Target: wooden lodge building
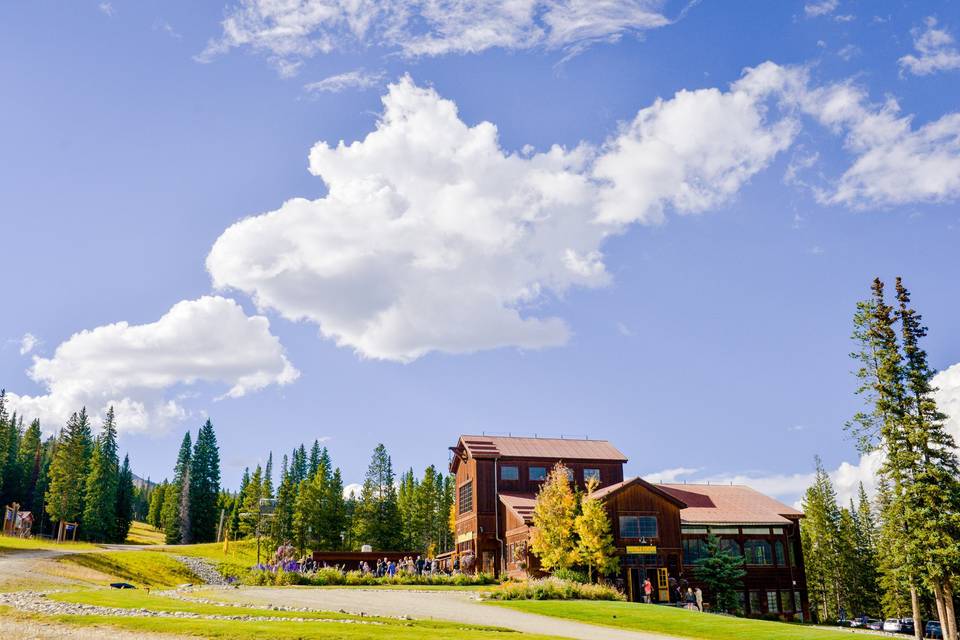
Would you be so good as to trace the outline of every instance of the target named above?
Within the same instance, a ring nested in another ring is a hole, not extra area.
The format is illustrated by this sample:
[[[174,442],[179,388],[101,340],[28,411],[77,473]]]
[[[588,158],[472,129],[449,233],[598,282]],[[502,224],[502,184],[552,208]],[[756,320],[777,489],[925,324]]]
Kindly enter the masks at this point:
[[[529,546],[536,495],[553,466],[560,461],[569,469],[571,480],[583,491],[588,478],[596,477],[600,485],[593,497],[604,501],[621,564],[617,583],[632,600],[642,600],[644,579],[651,579],[654,602],[677,601],[677,588],[698,587],[691,565],[704,555],[707,535],[715,534],[726,549],[745,558],[746,575],[740,601],[746,614],[810,618],[799,528],[800,512],[743,485],[652,484],[640,478],[623,479],[623,465],[628,459],[608,441],[594,440],[462,435],[452,450],[450,473],[455,475],[456,549],[459,556],[474,556],[478,570],[520,578],[541,573]]]

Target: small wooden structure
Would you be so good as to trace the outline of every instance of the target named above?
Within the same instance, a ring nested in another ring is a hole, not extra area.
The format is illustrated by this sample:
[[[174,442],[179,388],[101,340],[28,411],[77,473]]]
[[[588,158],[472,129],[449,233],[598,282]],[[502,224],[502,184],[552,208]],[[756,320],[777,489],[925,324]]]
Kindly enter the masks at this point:
[[[76,541],[77,534],[79,526],[79,522],[72,522],[60,521],[57,538],[57,542],[64,542],[69,538],[70,541]]]
[[[33,523],[33,516],[31,512],[27,511],[20,511],[20,504],[15,502],[5,508],[2,526],[2,534],[17,537],[29,537]]]
[[[328,566],[341,567],[347,571],[359,570],[364,560],[371,568],[375,567],[377,561],[385,558],[390,561],[398,562],[406,557],[416,558],[420,554],[416,552],[380,551],[365,552],[361,551],[313,551],[312,558],[318,567]]]

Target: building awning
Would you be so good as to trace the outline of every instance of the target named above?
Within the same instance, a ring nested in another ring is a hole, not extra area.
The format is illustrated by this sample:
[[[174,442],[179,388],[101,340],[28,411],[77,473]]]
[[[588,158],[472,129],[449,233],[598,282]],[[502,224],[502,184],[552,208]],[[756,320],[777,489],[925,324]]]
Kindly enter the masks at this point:
[[[533,521],[533,514],[536,503],[536,498],[535,494],[509,493],[501,493],[499,496],[500,502],[522,522],[526,525],[531,526]]]

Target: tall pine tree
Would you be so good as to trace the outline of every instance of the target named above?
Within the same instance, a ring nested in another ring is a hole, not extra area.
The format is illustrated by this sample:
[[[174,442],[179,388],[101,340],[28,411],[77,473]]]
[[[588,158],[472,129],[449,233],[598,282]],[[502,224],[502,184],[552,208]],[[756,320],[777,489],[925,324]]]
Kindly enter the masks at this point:
[[[123,538],[118,539],[119,529],[117,523],[117,495],[120,471],[117,449],[117,432],[113,407],[107,411],[101,434],[97,437],[91,460],[90,471],[86,479],[86,497],[83,515],[83,532],[86,539],[101,542],[107,541],[122,542]]]
[[[189,501],[191,540],[196,543],[211,542],[215,540],[219,516],[218,503],[220,488],[220,465],[219,450],[213,426],[208,418],[199,431],[190,462],[189,487]]]

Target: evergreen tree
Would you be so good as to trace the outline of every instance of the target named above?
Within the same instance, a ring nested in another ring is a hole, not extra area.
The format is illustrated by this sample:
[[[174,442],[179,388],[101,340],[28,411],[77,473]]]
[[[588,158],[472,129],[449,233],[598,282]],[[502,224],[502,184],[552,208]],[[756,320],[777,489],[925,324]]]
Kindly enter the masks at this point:
[[[0,422],[0,503],[6,505],[20,498],[21,492],[20,480],[21,476],[18,464],[18,457],[22,427],[22,416],[19,420],[15,412],[4,422]]]
[[[116,522],[115,539],[119,542],[125,541],[132,524],[133,500],[134,489],[133,476],[129,461],[129,456],[125,455],[119,474],[116,496]]]
[[[317,472],[320,467],[320,445],[318,440],[315,440],[311,448],[308,461],[307,470],[307,476],[312,478]]]
[[[807,491],[803,499],[803,510],[805,517],[801,524],[801,535],[808,588],[812,609],[818,613],[821,622],[835,620],[846,603],[845,557],[841,534],[841,512],[837,504],[836,494],[831,481],[818,456],[816,460],[816,473],[814,483]]]
[[[360,495],[355,506],[352,520],[354,545],[371,544],[375,550],[397,549],[402,542],[402,524],[400,520],[392,461],[382,442],[375,449],[368,468]]]
[[[22,502],[22,509],[30,511],[38,518],[43,508],[43,502],[35,500],[37,485],[40,478],[43,452],[43,446],[41,438],[41,430],[39,420],[33,420],[21,438],[17,464],[21,480],[19,497]]]
[[[873,509],[862,482],[859,484],[858,501],[855,508],[851,500],[851,511],[854,517],[855,535],[854,543],[856,563],[854,578],[855,591],[858,595],[858,606],[853,609],[853,613],[862,613],[873,617],[882,616],[880,597],[878,583],[878,558],[877,543],[878,529]]]
[[[188,430],[184,435],[178,455],[174,471],[174,478],[165,492],[163,511],[163,526],[167,544],[178,544],[184,542],[183,533],[185,516],[184,507],[188,506],[189,474],[192,452],[192,441]],[[183,498],[187,491],[187,499]]]
[[[240,497],[241,507],[240,533],[241,537],[254,537],[257,532],[257,527],[260,516],[260,507],[259,502],[262,496],[262,468],[258,464],[254,472],[250,477],[243,492]]]
[[[588,567],[588,577],[592,583],[594,568],[600,576],[615,572],[619,567],[619,560],[611,531],[610,518],[601,500],[594,498],[593,494],[599,482],[594,478],[588,482],[586,496],[582,499],[581,511],[574,521],[574,529],[577,535],[576,557]]]
[[[78,521],[84,510],[85,479],[88,472],[91,454],[92,442],[91,430],[85,408],[79,413],[75,413],[71,416],[65,429],[61,431],[61,436],[49,472],[49,484],[46,497],[46,509],[52,520],[63,522]]]
[[[274,498],[273,485],[273,467],[272,450],[268,455],[268,459],[264,469],[263,484],[263,498]]]
[[[697,578],[703,583],[707,596],[711,598],[715,609],[720,612],[731,613],[740,613],[740,604],[738,594],[743,590],[743,578],[746,574],[743,557],[739,555],[735,555],[721,547],[720,539],[713,535],[709,535],[706,542],[706,556],[698,561],[694,570]]]
[[[220,512],[217,508],[220,490],[220,465],[219,450],[213,426],[208,418],[199,431],[190,462],[189,486],[190,536],[192,542],[199,543],[215,541]]]
[[[534,531],[531,543],[531,550],[539,557],[542,567],[549,571],[568,568],[574,565],[577,559],[575,551],[574,524],[577,508],[576,496],[568,478],[567,468],[561,463],[557,463],[550,473],[538,492],[533,515]]]
[[[102,433],[97,437],[91,460],[90,471],[86,479],[86,497],[82,521],[84,537],[95,542],[123,542],[117,539],[119,534],[117,506],[117,496],[120,470],[117,449],[117,432],[113,407],[109,407],[105,418]]]
[[[326,512],[324,526],[324,537],[329,548],[333,550],[343,549],[345,545],[346,533],[348,526],[346,502],[344,498],[344,488],[341,471],[338,467],[333,473],[330,479],[326,484],[326,495],[324,501],[324,505]]]
[[[286,457],[284,457],[284,471],[281,475],[281,479],[277,493],[277,502],[274,517],[272,523],[272,539],[277,546],[293,540],[293,532],[294,508],[297,496],[296,487],[292,477],[286,470]]]
[[[162,481],[154,490],[151,494],[147,516],[147,523],[156,528],[161,528],[162,524],[162,509],[168,484],[167,481]]]

